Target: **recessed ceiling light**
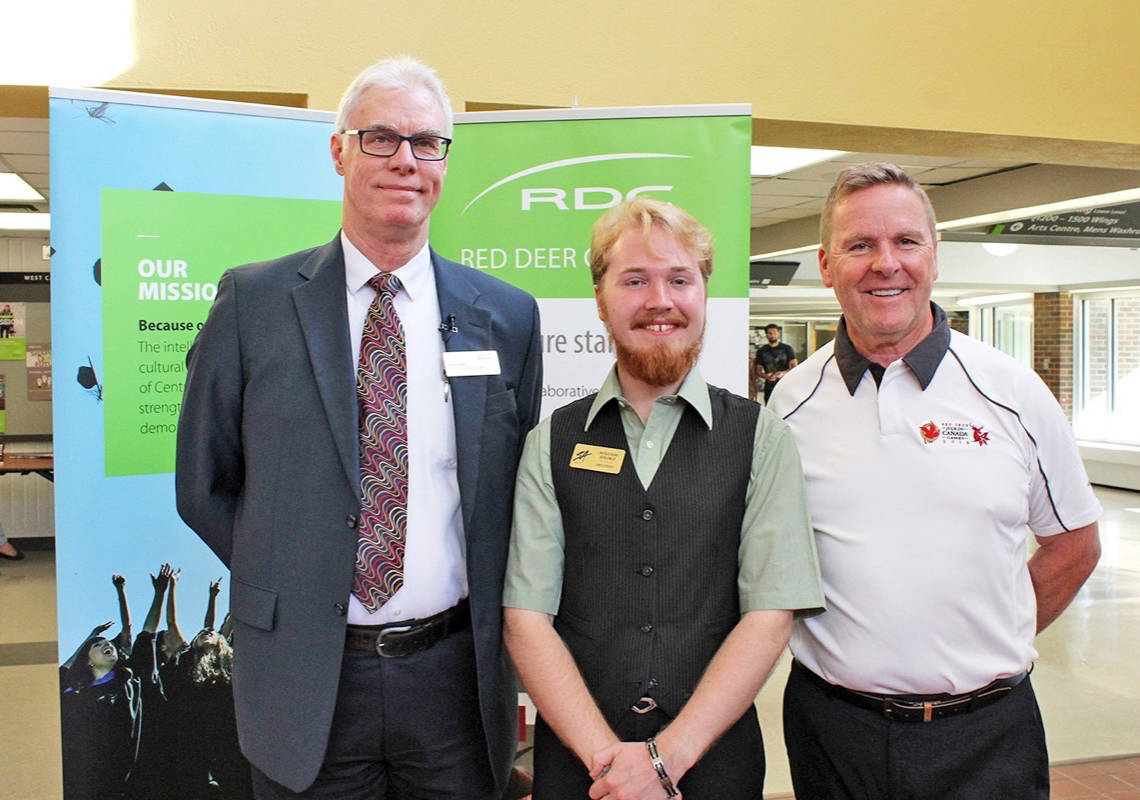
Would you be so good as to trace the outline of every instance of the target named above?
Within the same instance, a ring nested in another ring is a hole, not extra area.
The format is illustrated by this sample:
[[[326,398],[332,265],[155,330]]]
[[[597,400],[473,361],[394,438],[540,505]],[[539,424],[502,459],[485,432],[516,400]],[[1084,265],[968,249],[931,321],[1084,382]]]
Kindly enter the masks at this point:
[[[9,172],[0,172],[0,202],[43,202],[45,198],[19,175]]]
[[[31,232],[45,232],[50,230],[50,214],[46,212],[0,212],[0,230]]]
[[[983,249],[988,253],[996,257],[1003,257],[1008,256],[1017,251],[1019,247],[1018,243],[1002,242],[995,242],[987,241],[982,243]]]
[[[847,151],[758,146],[751,146],[751,175],[755,177],[772,177],[825,161],[845,153]]]

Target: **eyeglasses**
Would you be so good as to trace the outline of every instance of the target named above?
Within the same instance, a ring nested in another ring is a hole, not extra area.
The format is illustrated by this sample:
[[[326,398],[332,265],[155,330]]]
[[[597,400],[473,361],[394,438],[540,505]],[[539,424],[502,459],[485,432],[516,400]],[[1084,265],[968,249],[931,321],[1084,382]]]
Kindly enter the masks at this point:
[[[384,128],[345,130],[344,135],[357,135],[362,153],[380,157],[390,157],[395,155],[404,141],[408,142],[415,159],[423,161],[440,161],[446,158],[452,139],[440,136],[419,134],[405,136]]]

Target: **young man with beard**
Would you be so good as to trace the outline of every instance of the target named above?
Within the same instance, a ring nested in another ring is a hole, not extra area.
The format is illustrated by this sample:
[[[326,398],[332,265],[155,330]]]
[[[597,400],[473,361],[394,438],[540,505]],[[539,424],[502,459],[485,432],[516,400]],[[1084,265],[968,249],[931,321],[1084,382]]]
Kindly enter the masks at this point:
[[[597,393],[558,410],[529,435],[520,465],[504,596],[506,641],[524,683],[540,712],[535,744],[535,798],[673,798],[678,789],[693,800],[760,797],[765,757],[753,702],[788,639],[794,611],[815,612],[822,606],[816,559],[805,509],[799,458],[785,426],[757,404],[705,383],[696,366],[704,331],[707,281],[712,268],[711,236],[690,215],[675,206],[639,197],[606,213],[593,228],[591,265],[598,311],[616,346],[617,362]]]

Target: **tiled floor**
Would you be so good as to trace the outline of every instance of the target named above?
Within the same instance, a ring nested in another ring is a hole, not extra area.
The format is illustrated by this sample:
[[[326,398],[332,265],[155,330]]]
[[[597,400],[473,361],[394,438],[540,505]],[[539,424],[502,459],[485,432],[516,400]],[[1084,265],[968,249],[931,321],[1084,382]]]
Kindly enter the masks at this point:
[[[1082,798],[1140,798],[1140,708],[1140,674],[1135,657],[1140,651],[1140,493],[1097,489],[1106,510],[1101,522],[1103,554],[1098,568],[1066,613],[1036,640],[1040,656],[1032,677],[1045,721],[1053,771],[1053,797],[1059,800]],[[54,555],[49,552],[30,552],[23,562],[0,562],[0,800],[60,800],[60,782],[55,580]],[[767,797],[790,797],[791,789],[781,732],[780,695],[789,665],[786,656],[757,700],[768,761]]]
[[[1078,763],[1054,767],[1051,771],[1052,799],[1057,800],[1099,800],[1104,797],[1116,800],[1140,800],[1140,758],[1125,758],[1112,760]]]

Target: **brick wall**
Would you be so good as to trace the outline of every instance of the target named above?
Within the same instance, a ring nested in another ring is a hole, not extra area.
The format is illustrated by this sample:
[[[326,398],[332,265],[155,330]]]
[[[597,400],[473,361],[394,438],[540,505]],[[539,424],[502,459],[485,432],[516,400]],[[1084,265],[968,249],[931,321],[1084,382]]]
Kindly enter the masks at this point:
[[[1058,400],[1067,417],[1071,422],[1073,405],[1073,333],[1072,298],[1068,292],[1034,293],[1034,326],[1033,367]]]

